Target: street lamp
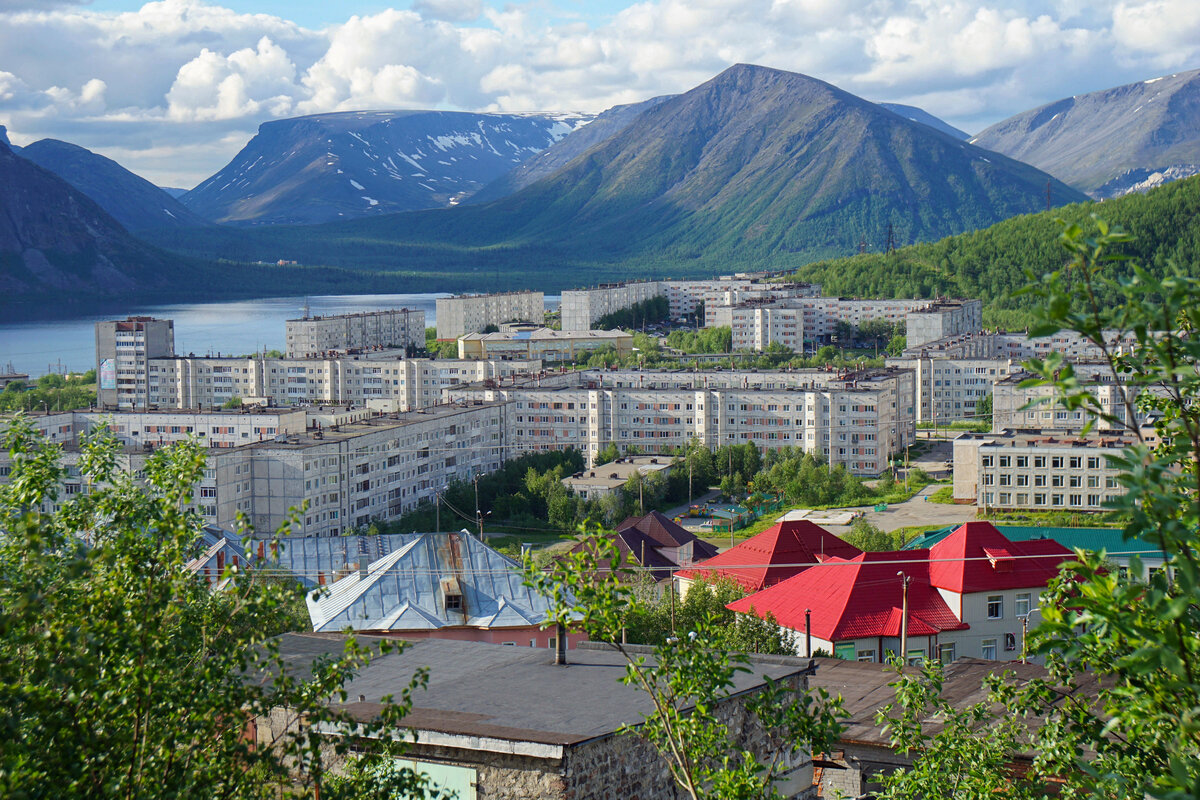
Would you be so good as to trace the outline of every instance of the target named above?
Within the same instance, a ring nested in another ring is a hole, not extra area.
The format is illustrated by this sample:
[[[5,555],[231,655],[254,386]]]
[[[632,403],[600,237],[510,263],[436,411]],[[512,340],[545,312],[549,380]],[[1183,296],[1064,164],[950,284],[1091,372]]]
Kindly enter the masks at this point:
[[[1021,664],[1027,664],[1027,636],[1029,620],[1030,616],[1035,612],[1040,612],[1040,607],[1036,606],[1029,610],[1026,614],[1016,616],[1021,620],[1022,628],[1021,651]]]

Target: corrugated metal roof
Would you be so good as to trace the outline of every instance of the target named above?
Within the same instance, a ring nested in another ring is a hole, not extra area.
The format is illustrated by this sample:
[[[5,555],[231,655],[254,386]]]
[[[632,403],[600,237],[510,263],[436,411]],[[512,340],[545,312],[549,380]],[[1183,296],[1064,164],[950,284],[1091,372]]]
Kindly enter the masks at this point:
[[[547,617],[548,601],[523,585],[523,575],[518,564],[464,532],[449,534],[421,534],[359,571],[354,571],[320,591],[309,594],[308,605],[314,631],[330,632],[350,629],[366,631],[430,630],[448,626],[484,628],[523,627],[540,624]],[[455,594],[448,603],[446,594]]]
[[[1149,552],[1161,552],[1161,548],[1138,537],[1126,539],[1121,529],[1109,528],[1086,528],[996,525],[997,529],[1009,540],[1016,542],[1044,539],[1054,540],[1068,548],[1092,551],[1124,552],[1128,551]],[[907,544],[904,549],[919,549],[932,547],[958,529],[958,524],[926,532]]]

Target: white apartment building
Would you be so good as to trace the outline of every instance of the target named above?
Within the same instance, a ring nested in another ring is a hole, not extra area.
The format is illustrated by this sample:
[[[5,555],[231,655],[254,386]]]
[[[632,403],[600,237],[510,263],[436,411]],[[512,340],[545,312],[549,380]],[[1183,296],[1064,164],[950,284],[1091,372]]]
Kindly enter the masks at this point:
[[[907,355],[886,359],[885,363],[890,367],[913,370],[915,376],[917,416],[917,422],[947,423],[956,420],[977,418],[976,404],[993,393],[995,383],[1021,370],[1019,362],[1005,358],[942,357],[925,355],[911,356]]]
[[[351,314],[310,317],[285,321],[286,355],[290,358],[312,358],[355,350],[387,349],[416,350],[425,348],[425,311],[404,308]]]
[[[294,535],[335,536],[376,519],[395,518],[453,482],[498,469],[504,459],[504,414],[500,405],[479,403],[465,406],[445,405],[405,414],[373,415],[364,410],[299,410],[271,409],[258,411],[69,412],[35,417],[35,425],[63,448],[66,471],[57,503],[47,504],[50,511],[72,496],[90,490],[79,469],[79,436],[101,424],[113,430],[124,444],[117,467],[136,474],[156,447],[194,436],[209,446],[207,467],[195,492],[194,506],[206,523],[233,528],[241,512],[259,533],[271,533],[286,521],[291,510],[308,506]],[[0,482],[7,482],[12,467],[6,454],[0,454]]]
[[[562,291],[560,308],[562,331],[589,331],[595,322],[604,316],[666,294],[666,284],[655,280],[611,284],[603,284],[591,288]]]
[[[1005,430],[989,434],[964,434],[955,439],[953,496],[956,501],[975,503],[978,507],[1002,510],[1102,511],[1105,502],[1124,493],[1124,488],[1118,483],[1119,470],[1109,466],[1106,455],[1117,455],[1134,441],[1131,437],[1114,435],[1079,435],[1070,433],[1040,430]]]
[[[1022,361],[1031,358],[1043,358],[1050,353],[1058,353],[1073,361],[1093,361],[1103,357],[1102,350],[1074,332],[1062,331],[1050,336],[1030,339],[1025,332],[980,331],[952,335],[915,346],[910,338],[903,356],[907,357],[994,358]],[[1137,344],[1132,337],[1119,338],[1113,330],[1105,335],[1113,350],[1126,350]]]
[[[909,312],[905,318],[907,347],[920,347],[930,342],[961,335],[974,333],[982,329],[982,300],[938,300],[922,308]]]
[[[327,404],[346,404],[386,411],[409,411],[440,403],[442,388],[540,370],[540,360],[471,361],[405,358],[402,351],[385,351],[321,359],[176,357],[153,359],[148,368],[147,400],[138,404],[162,408],[217,408],[233,398],[276,406]]]
[[[522,291],[490,294],[462,295],[437,299],[435,303],[436,312],[437,336],[439,340],[454,340],[465,334],[484,330],[488,326],[498,326],[507,322],[531,322],[541,324],[545,321],[545,305],[543,292]]]
[[[122,321],[102,321],[95,324],[96,343],[97,397],[98,405],[103,408],[131,409],[143,405],[149,380],[149,361],[154,358],[173,355],[174,351],[174,330],[172,321],[145,317],[130,317]]]
[[[1056,389],[1051,386],[1022,387],[1020,383],[1035,376],[1015,367],[1009,376],[997,381],[993,389],[993,430],[1016,429],[1048,429],[1064,431],[1079,431],[1094,418],[1084,410],[1069,410],[1056,401]],[[1076,375],[1098,400],[1104,413],[1115,418],[1116,422],[1100,419],[1095,420],[1095,429],[1102,431],[1124,431],[1129,407],[1126,401],[1134,401],[1133,392],[1126,384],[1113,382],[1107,363],[1078,361],[1073,364]],[[1142,424],[1149,418],[1136,410],[1136,404],[1132,404],[1137,423]]]
[[[886,468],[889,457],[914,441],[912,373],[884,369],[842,374],[817,370],[782,372],[587,371],[529,379],[501,387],[470,386],[446,391],[449,398],[506,402],[506,429],[509,443],[517,452],[580,448],[590,459],[612,442],[622,449],[632,445],[649,452],[667,452],[694,439],[710,447],[750,442],[763,449],[793,447],[813,452],[860,475],[878,475]]]

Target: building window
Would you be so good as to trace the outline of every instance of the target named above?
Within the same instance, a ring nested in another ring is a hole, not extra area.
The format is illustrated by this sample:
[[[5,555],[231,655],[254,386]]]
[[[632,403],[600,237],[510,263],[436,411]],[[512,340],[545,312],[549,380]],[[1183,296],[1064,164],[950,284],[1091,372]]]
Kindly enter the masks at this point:
[[[939,644],[939,660],[944,664],[949,664],[955,660],[955,643]]]
[[[1015,633],[1004,633],[1004,647],[1005,651],[1015,651],[1017,648],[1017,641]]]
[[[990,595],[987,599],[987,619],[999,619],[1003,618],[1003,595]]]
[[[997,639],[992,638],[982,640],[981,653],[981,658],[989,660],[995,660],[997,656]]]
[[[1031,593],[1025,592],[1016,594],[1014,609],[1014,613],[1018,618],[1026,616],[1030,613],[1031,605]]]
[[[861,649],[857,651],[857,660],[860,662],[876,662],[876,653],[875,649]]]

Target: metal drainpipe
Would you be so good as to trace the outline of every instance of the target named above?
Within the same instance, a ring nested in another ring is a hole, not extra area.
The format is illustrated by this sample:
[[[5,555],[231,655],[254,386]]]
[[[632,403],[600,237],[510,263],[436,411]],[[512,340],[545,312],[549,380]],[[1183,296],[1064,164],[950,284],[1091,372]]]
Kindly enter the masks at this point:
[[[567,654],[566,631],[562,623],[557,623],[555,627],[556,639],[555,655],[554,664],[560,666],[567,666]]]

